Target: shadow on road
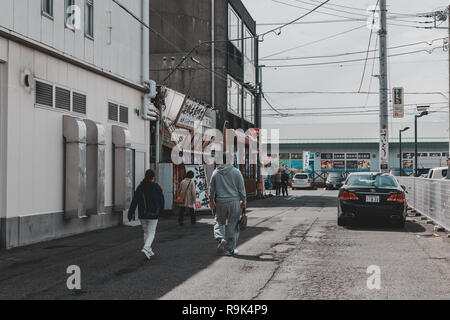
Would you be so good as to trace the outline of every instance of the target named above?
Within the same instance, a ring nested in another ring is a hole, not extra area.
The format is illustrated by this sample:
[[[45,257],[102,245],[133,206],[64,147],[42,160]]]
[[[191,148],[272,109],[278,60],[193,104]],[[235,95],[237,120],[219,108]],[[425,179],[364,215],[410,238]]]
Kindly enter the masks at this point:
[[[195,225],[177,226],[177,221],[173,218],[160,221],[154,245],[156,256],[149,261],[145,261],[140,251],[143,240],[141,228],[120,227],[98,231],[21,248],[0,252],[0,299],[157,299],[163,296],[196,274],[207,268],[220,258],[216,254],[217,243],[213,237],[212,216],[203,216],[201,222]],[[78,265],[82,273],[82,291],[73,292],[67,289],[66,282],[69,275],[66,272],[69,265]],[[265,232],[273,230],[268,228],[250,226],[240,234],[239,245]],[[265,261],[256,257],[239,256],[239,259],[254,259]]]
[[[316,207],[337,207],[337,197],[333,196],[300,195],[300,196],[293,195],[288,197],[270,197],[259,201],[254,203],[249,203],[249,208],[278,207]]]
[[[415,222],[407,221],[404,228],[397,227],[389,224],[385,222],[369,221],[361,222],[363,221],[359,221],[351,226],[346,227],[346,229],[358,231],[373,231],[394,232],[417,233],[425,232],[427,230],[423,226]]]

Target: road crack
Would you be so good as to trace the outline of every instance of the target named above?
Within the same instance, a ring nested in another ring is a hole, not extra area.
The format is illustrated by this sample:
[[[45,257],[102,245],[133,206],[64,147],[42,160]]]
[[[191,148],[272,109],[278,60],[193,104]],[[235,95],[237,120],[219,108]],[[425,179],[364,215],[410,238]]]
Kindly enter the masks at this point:
[[[283,263],[289,255],[294,249],[290,250],[287,255],[285,251],[281,254],[278,254],[274,253],[275,256],[275,254],[281,258],[277,261],[277,264],[267,281],[264,284],[257,292],[257,294],[250,300],[256,300],[263,292],[267,287],[272,280],[273,280],[280,269]],[[302,236],[300,237],[296,236],[300,239],[296,246],[297,247],[306,239],[309,232],[319,219],[320,218],[316,218],[308,227],[304,232]],[[298,228],[302,225],[297,225],[299,226],[294,227],[290,233],[291,234],[298,232]],[[280,245],[279,243],[276,245]]]

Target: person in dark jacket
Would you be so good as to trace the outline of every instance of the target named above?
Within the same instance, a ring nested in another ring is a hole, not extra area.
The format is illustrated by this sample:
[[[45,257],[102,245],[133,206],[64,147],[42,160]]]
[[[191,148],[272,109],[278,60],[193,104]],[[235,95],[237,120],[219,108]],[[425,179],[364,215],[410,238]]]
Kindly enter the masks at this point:
[[[288,196],[288,192],[289,180],[290,179],[289,174],[285,171],[287,170],[282,170],[281,177],[281,185],[283,197]]]
[[[138,214],[144,233],[144,246],[141,251],[148,260],[154,255],[152,248],[152,244],[155,237],[157,224],[158,224],[159,214],[164,208],[164,198],[162,189],[158,184],[154,182],[155,174],[153,170],[148,170],[145,175],[144,179],[137,188],[134,195],[128,214],[129,221],[135,220],[135,212],[138,207]]]

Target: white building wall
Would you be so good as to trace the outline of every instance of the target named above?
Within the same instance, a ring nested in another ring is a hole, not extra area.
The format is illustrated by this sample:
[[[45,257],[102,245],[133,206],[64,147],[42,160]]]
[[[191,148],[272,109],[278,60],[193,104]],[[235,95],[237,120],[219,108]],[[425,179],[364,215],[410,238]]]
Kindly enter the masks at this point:
[[[94,40],[85,36],[84,27],[85,0],[75,0],[75,4],[79,6],[81,11],[81,29],[73,31],[65,26],[65,15],[64,0],[54,0],[53,18],[43,15],[41,9],[41,0],[1,0],[0,21],[0,28],[17,33],[27,38],[41,43],[75,58],[91,64],[132,81],[140,83],[140,59],[141,25],[127,13],[110,0],[95,1],[94,12]],[[141,18],[141,0],[123,0],[120,2],[137,16]],[[111,37],[109,31],[112,26]],[[111,16],[111,25],[109,24]]]
[[[0,19],[0,31],[21,39],[17,42],[0,37],[0,192],[0,246],[13,247],[119,224],[122,218],[114,214],[67,221],[63,219],[64,205],[64,159],[63,116],[68,115],[93,120],[104,124],[106,133],[105,194],[105,206],[110,213],[113,206],[113,160],[112,125],[120,125],[129,129],[133,146],[146,154],[145,168],[148,168],[150,133],[149,123],[141,119],[134,111],[141,108],[143,96],[141,81],[141,25],[110,0],[95,0],[94,15],[94,40],[84,35],[84,0],[74,1],[81,9],[81,29],[72,31],[64,26],[64,0],[54,0],[53,19],[41,14],[41,0],[1,0]],[[35,92],[30,92],[22,83],[25,69],[34,75],[36,79],[85,94],[87,98],[87,114],[83,115],[35,106]],[[115,102],[129,109],[129,125],[108,121],[108,102]],[[120,0],[124,5],[137,15],[141,17],[141,0]],[[77,66],[81,63],[94,68],[98,72],[92,72]],[[136,178],[139,184],[144,168],[135,168],[139,174]],[[111,38],[109,32],[109,11],[111,11],[112,30]],[[33,49],[28,45],[38,45],[41,49]],[[53,51],[52,55],[44,54],[46,50]],[[57,59],[58,54],[66,59]],[[22,40],[30,44],[21,44]]]
[[[8,87],[8,144],[7,161],[8,165],[7,190],[8,194],[7,211],[8,217],[49,213],[64,211],[64,194],[63,115],[71,113],[37,106],[34,103],[34,92],[30,93],[22,84],[21,77],[23,70],[28,69],[39,79],[86,94],[87,98],[87,113],[85,117],[78,114],[71,115],[100,122],[105,125],[107,142],[106,155],[105,207],[112,207],[112,174],[113,170],[111,126],[118,124],[108,120],[108,101],[117,102],[129,108],[129,128],[133,142],[142,145],[148,151],[149,140],[148,136],[149,130],[148,124],[133,113],[136,108],[140,109],[143,94],[137,90],[127,87],[116,82],[48,56],[10,41],[9,49],[8,72],[9,76]]]

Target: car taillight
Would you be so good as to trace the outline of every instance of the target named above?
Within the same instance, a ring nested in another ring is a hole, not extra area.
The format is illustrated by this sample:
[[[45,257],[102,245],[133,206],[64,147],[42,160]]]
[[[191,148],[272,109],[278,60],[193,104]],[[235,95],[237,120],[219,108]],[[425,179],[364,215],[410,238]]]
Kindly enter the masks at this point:
[[[312,180],[308,179],[308,183],[311,183],[311,181]]]
[[[359,200],[359,199],[356,194],[351,192],[345,191],[341,194],[340,199],[340,200],[344,201],[353,200]]]
[[[400,193],[398,194],[394,194],[388,197],[387,201],[390,202],[406,203],[405,202],[405,198],[404,194]]]
[[[291,183],[294,183],[294,179],[293,180],[292,178]]]

